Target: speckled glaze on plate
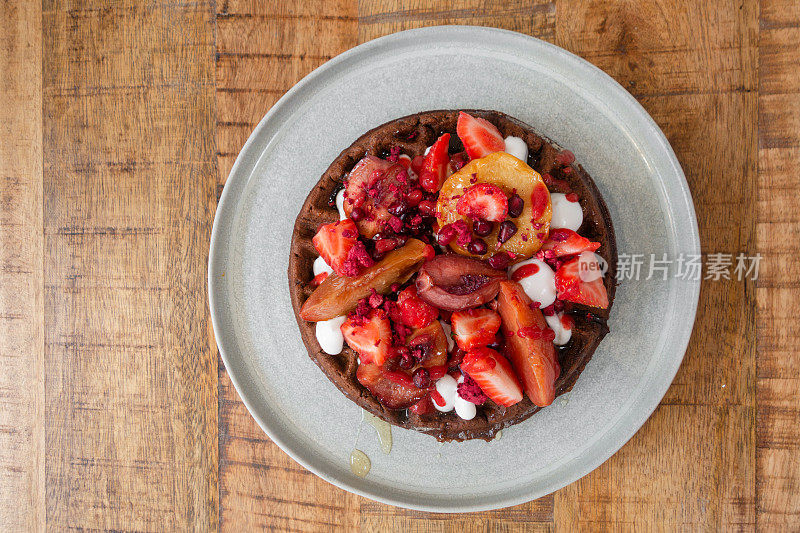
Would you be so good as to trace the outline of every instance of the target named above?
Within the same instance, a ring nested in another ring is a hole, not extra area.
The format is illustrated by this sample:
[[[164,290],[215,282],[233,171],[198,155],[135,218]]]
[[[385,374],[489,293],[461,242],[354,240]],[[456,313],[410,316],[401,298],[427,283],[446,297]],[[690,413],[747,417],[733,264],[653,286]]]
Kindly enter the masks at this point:
[[[429,109],[491,108],[518,118],[572,151],[594,179],[611,211],[620,254],[696,254],[701,250],[690,192],[675,155],[658,127],[636,101],[606,74],[579,58],[553,45],[513,32],[480,27],[444,26],[402,32],[366,43],[331,60],[298,83],[267,114],[249,138],[231,171],[216,213],[209,262],[209,298],[215,336],[228,372],[250,412],[273,441],[306,468],[339,487],[390,504],[429,511],[460,512],[506,507],[543,496],[587,474],[618,450],[641,426],[663,397],[681,362],[693,327],[700,282],[676,279],[627,281],[618,289],[608,334],[571,392],[525,422],[503,431],[502,440],[440,444],[431,436],[395,428],[393,453],[385,456],[372,432],[362,430],[357,445],[373,461],[369,475],[362,480],[350,472],[349,458],[361,423],[361,409],[342,395],[309,358],[295,323],[285,278],[294,219],[309,190],[339,152],[367,130],[394,118]]]

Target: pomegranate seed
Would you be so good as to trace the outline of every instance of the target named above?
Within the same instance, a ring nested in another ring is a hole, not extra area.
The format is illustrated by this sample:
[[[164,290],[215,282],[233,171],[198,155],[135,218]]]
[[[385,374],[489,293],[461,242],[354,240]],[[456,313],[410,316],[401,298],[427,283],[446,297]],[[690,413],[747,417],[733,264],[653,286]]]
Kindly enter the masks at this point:
[[[478,239],[474,239],[468,244],[467,249],[468,252],[474,255],[481,255],[485,254],[488,248],[486,242],[482,239]]]
[[[352,210],[350,214],[350,218],[355,222],[357,222],[361,220],[365,217],[365,215],[364,211],[360,208],[356,208]]]
[[[411,354],[406,354],[400,359],[399,364],[399,366],[404,369],[408,369],[412,368],[415,364],[415,363],[414,359],[409,355]]]
[[[473,230],[475,234],[479,236],[484,237],[490,234],[492,230],[492,224],[485,220],[480,219],[476,219],[473,223]]]
[[[519,195],[515,193],[508,201],[508,213],[510,217],[515,218],[519,217],[523,211],[524,205],[524,201]]]
[[[382,238],[375,241],[375,249],[380,253],[385,253],[392,250],[396,248],[397,244],[396,240],[392,238]]]
[[[576,203],[579,201],[579,196],[575,193],[570,193],[566,195],[565,194],[565,199],[571,202]]]
[[[517,231],[517,227],[511,220],[506,220],[500,224],[500,228],[498,234],[498,242],[502,244],[510,239]]]
[[[388,211],[393,215],[397,216],[401,216],[408,211],[408,205],[402,202],[399,202],[389,207]]]
[[[505,270],[510,263],[511,259],[505,252],[501,252],[494,255],[488,259],[488,262],[491,267],[500,270]]]
[[[419,203],[418,208],[420,213],[424,216],[433,216],[435,213],[436,204],[429,200],[424,200]]]
[[[447,224],[440,229],[437,238],[438,243],[443,246],[448,245],[456,236],[456,231],[451,224]]]
[[[409,205],[413,207],[417,206],[423,198],[423,192],[419,189],[411,189],[406,196],[406,199]]]
[[[419,388],[427,388],[431,383],[430,376],[428,370],[424,368],[420,368],[413,372],[412,378],[414,385]]]
[[[575,156],[570,150],[564,150],[558,154],[555,158],[556,162],[563,166],[567,166],[571,164],[575,161]]]

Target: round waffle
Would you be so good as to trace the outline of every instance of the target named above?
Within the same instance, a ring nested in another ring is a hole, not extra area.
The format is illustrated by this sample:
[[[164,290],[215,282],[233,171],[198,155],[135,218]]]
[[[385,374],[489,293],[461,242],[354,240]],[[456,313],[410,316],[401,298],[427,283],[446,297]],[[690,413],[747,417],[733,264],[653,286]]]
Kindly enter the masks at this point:
[[[329,355],[321,349],[315,335],[315,324],[301,319],[298,312],[311,293],[312,265],[318,255],[311,241],[320,225],[339,220],[333,200],[350,170],[366,155],[385,156],[393,146],[399,146],[402,152],[413,157],[422,153],[444,132],[452,133],[451,152],[460,151],[456,129],[459,110],[437,110],[410,115],[386,123],[364,134],[336,158],[310,192],[296,220],[291,244],[288,277],[292,303],[303,341],[311,358],[327,376],[350,400],[389,423],[429,434],[442,441],[475,439],[491,440],[499,430],[525,420],[540,409],[524,397],[522,401],[510,407],[499,406],[490,401],[478,407],[478,414],[471,420],[462,420],[454,412],[417,415],[405,410],[391,410],[382,405],[356,378],[357,354],[346,345],[340,355]],[[497,111],[464,110],[473,116],[483,118],[493,123],[504,137],[511,135],[521,137],[527,144],[529,151],[528,164],[541,174],[549,173],[556,179],[567,181],[572,191],[578,194],[585,221],[578,232],[583,236],[602,245],[596,252],[608,262],[608,271],[604,278],[610,305],[605,311],[573,304],[569,313],[575,321],[571,341],[557,351],[561,373],[555,384],[557,396],[571,390],[602,339],[608,333],[607,320],[614,299],[617,257],[616,243],[612,223],[605,203],[591,178],[580,165],[573,163],[571,172],[564,174],[556,162],[556,156],[562,148],[520,121]]]

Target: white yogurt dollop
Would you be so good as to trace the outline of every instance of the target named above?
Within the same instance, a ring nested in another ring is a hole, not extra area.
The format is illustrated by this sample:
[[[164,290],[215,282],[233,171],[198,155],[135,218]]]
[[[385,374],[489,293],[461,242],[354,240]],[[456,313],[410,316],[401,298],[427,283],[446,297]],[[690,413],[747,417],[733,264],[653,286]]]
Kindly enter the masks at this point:
[[[514,136],[509,136],[505,138],[505,152],[516,157],[527,164],[528,153],[528,149],[527,145],[522,138]]]
[[[313,264],[313,271],[314,277],[324,272],[331,273],[333,272],[333,269],[328,265],[324,259],[321,256],[316,258]]]
[[[346,316],[339,316],[329,320],[317,322],[315,328],[316,337],[323,351],[331,355],[337,355],[343,350],[344,338],[340,328],[346,319]]]
[[[336,205],[339,215],[340,220],[344,220],[348,218],[346,214],[345,214],[343,202],[344,202],[344,194],[345,190],[341,189],[337,194],[335,200]]]
[[[554,344],[559,345],[564,345],[568,343],[571,338],[572,332],[572,328],[565,328],[562,321],[563,313],[559,313],[551,316],[545,316],[545,319],[548,325],[555,333]]]
[[[566,195],[561,193],[551,193],[550,195],[552,206],[552,212],[551,229],[564,228],[576,231],[579,229],[583,221],[583,213],[579,202],[573,202],[566,199]]]
[[[471,420],[476,416],[477,410],[476,405],[462,398],[458,395],[457,388],[458,384],[464,381],[463,375],[459,377],[458,381],[448,374],[436,381],[436,389],[445,402],[445,406],[440,406],[435,400],[432,402],[435,408],[441,412],[449,412],[454,410],[459,417],[465,420]]]
[[[540,303],[540,307],[546,307],[552,304],[556,299],[557,293],[555,285],[555,274],[548,264],[538,259],[533,258],[519,262],[512,266],[508,273],[510,279],[515,271],[526,265],[537,265],[538,271],[526,276],[518,281],[524,291],[532,301]]]
[[[445,405],[439,405],[435,400],[431,401],[436,409],[441,412],[451,412],[454,408],[454,401],[457,395],[457,382],[453,377],[448,374],[446,374],[436,382],[435,386],[436,390],[445,402]]]

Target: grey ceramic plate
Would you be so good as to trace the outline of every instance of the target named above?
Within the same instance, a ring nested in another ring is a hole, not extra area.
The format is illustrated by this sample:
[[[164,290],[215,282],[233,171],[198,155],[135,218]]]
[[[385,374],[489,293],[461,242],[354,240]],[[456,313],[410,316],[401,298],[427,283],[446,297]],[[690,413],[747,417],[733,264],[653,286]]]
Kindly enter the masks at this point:
[[[246,406],[270,438],[299,463],[336,486],[386,503],[423,510],[453,512],[492,509],[525,502],[551,492],[587,474],[616,452],[644,423],[667,390],[683,358],[694,320],[700,282],[674,280],[626,281],[618,290],[608,334],[572,391],[529,420],[504,431],[499,441],[439,444],[430,436],[395,428],[393,453],[384,456],[370,426],[360,427],[361,410],[342,395],[308,357],[293,316],[286,279],[289,245],[294,219],[311,187],[338,153],[366,131],[393,118],[425,110],[449,108],[481,108],[501,111],[523,120],[574,152],[595,180],[610,209],[621,254],[699,253],[699,238],[693,206],[684,175],[665,137],[643,108],[610,77],[583,60],[553,45],[516,33],[486,28],[448,26],[406,31],[366,43],[331,60],[298,83],[265,116],[242,149],[226,185],[215,217],[209,264],[210,305],[215,335],[226,367]],[[372,458],[372,470],[364,480],[350,473],[349,456],[355,444]]]

